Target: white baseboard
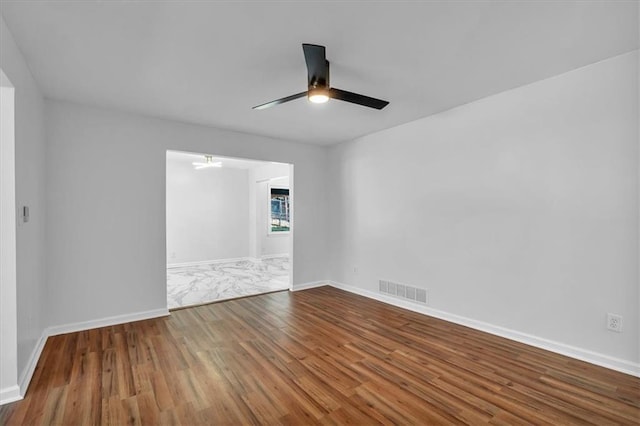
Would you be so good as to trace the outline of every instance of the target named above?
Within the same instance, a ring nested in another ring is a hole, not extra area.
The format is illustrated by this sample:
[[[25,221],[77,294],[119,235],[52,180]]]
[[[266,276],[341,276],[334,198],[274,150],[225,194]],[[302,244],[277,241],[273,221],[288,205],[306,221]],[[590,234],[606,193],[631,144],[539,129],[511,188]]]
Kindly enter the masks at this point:
[[[357,287],[329,280],[329,285],[353,293],[412,311],[441,319],[512,340],[597,365],[631,375],[640,377],[640,364],[584,349],[510,329],[426,307],[426,306],[395,298]]]
[[[27,391],[39,359],[48,337],[47,329],[45,329],[36,343],[36,344],[22,373],[19,380],[20,393],[23,397]]]
[[[287,253],[283,253],[281,254],[276,254],[264,255],[259,258],[251,257],[243,257],[235,258],[219,259],[199,261],[167,264],[167,269],[183,267],[196,266],[207,265],[212,264],[233,263],[242,261],[246,261],[259,262],[264,259],[278,258],[283,257],[287,257],[290,255]]]
[[[52,336],[74,332],[82,331],[97,328],[114,325],[137,321],[161,317],[170,315],[168,309],[162,308],[163,309],[158,309],[130,314],[119,315],[110,317],[82,322],[68,324],[49,327],[44,331],[48,336]]]
[[[17,401],[23,399],[23,397],[21,394],[20,389],[18,385],[15,385],[1,389],[0,390],[0,405],[2,405]]]
[[[262,254],[261,259],[267,259],[285,257],[289,257],[289,253],[282,253],[280,254],[275,254],[263,255]]]
[[[330,282],[325,280],[326,281],[317,281],[299,284],[296,284],[292,286],[291,291],[296,291],[305,290],[318,287],[329,285],[331,285]]]
[[[197,266],[213,264],[229,263],[233,263],[237,262],[244,261],[254,260],[254,258],[248,257],[238,257],[240,258],[235,258],[219,259],[199,261],[188,262],[167,264],[167,269],[173,268],[193,266]]]

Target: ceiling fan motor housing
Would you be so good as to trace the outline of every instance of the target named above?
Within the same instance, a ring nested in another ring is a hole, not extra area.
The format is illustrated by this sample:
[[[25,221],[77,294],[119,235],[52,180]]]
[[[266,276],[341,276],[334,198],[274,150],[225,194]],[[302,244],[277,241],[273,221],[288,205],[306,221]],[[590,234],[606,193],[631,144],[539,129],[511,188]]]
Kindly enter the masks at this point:
[[[329,78],[329,61],[325,60],[326,65],[325,69],[321,70],[324,72],[318,74],[308,75],[308,86],[309,90],[316,88],[323,88],[328,89],[330,85]]]
[[[327,86],[310,86],[308,92],[308,97],[324,95],[325,96],[329,96],[329,91]]]

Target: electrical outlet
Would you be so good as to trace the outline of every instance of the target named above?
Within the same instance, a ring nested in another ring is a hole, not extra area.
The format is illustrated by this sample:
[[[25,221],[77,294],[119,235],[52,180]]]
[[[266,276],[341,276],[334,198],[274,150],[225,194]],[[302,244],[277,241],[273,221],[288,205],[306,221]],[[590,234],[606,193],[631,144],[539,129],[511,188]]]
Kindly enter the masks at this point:
[[[608,330],[620,333],[622,332],[623,321],[623,317],[619,315],[611,313],[607,313],[607,328]]]

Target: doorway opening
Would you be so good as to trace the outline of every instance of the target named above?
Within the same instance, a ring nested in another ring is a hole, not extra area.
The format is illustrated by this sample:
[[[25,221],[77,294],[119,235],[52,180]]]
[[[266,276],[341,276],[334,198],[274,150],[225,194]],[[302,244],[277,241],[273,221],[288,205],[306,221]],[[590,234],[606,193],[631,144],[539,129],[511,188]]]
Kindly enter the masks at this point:
[[[17,352],[17,276],[16,215],[17,211],[15,187],[15,89],[4,72],[0,69],[0,325],[0,405],[21,399],[17,373],[18,369]]]
[[[167,246],[167,302],[169,310],[270,292],[290,289],[292,284],[293,198],[293,165],[288,164],[227,157],[206,153],[166,151],[166,224]]]

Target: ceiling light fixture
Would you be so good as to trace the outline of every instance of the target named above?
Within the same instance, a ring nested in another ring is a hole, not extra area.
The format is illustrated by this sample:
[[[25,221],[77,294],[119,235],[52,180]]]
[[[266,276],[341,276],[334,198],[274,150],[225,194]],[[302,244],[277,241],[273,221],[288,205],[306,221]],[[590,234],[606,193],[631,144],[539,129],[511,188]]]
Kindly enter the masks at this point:
[[[192,165],[196,167],[194,168],[197,170],[208,168],[218,168],[222,167],[222,163],[220,162],[214,162],[213,160],[213,156],[211,155],[205,155],[205,163],[199,162],[193,162]]]
[[[260,110],[295,100],[307,96],[309,101],[315,103],[325,103],[330,99],[335,99],[380,110],[387,106],[390,102],[363,95],[331,87],[329,79],[329,62],[326,58],[326,50],[324,46],[309,44],[306,43],[302,45],[307,69],[307,90],[299,93],[282,98],[253,107],[253,109]]]
[[[308,98],[310,102],[317,103],[325,103],[329,100],[328,91],[324,88],[311,88],[308,92]]]

